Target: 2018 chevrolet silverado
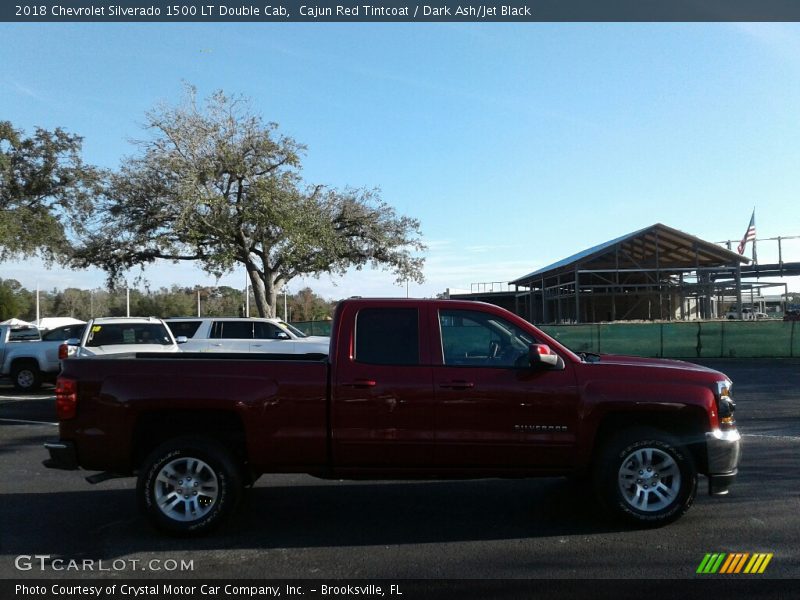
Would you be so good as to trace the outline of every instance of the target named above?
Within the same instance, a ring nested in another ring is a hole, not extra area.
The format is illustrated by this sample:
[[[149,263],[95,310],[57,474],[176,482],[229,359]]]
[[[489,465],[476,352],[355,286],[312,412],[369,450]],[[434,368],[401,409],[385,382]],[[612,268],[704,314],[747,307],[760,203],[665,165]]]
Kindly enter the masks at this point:
[[[321,477],[372,479],[511,477],[574,475],[591,485],[600,504],[618,517],[643,526],[667,524],[685,513],[695,497],[699,472],[708,478],[709,494],[725,495],[736,478],[740,452],[730,381],[723,373],[685,362],[606,355],[576,354],[516,315],[488,304],[447,300],[351,299],[338,304],[333,324],[330,355],[199,354],[139,355],[134,359],[66,360],[55,393],[61,439],[48,443],[47,467],[103,471],[89,478],[92,483],[114,476],[138,475],[137,495],[142,509],[157,528],[187,535],[212,529],[234,509],[243,488],[263,473],[306,473]]]

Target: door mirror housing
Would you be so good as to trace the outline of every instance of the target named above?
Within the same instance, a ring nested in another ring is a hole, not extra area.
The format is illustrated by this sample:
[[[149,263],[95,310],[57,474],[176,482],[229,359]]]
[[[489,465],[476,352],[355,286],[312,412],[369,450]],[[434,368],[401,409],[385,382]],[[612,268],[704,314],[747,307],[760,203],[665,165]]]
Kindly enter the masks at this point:
[[[530,363],[533,368],[544,368],[556,370],[561,370],[565,368],[565,364],[563,360],[558,354],[554,353],[548,345],[544,344],[531,344],[529,348],[529,359]]]
[[[276,339],[281,340],[287,340],[291,339],[289,335],[284,332],[280,332],[276,335]]]
[[[175,338],[176,343],[179,344],[183,344],[188,342],[188,337],[184,335],[180,335]]]

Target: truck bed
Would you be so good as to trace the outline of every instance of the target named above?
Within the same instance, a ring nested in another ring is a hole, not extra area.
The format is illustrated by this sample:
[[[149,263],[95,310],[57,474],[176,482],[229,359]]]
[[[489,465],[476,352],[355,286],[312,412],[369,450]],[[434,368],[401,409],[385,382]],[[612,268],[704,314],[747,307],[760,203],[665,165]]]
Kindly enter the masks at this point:
[[[328,460],[327,446],[328,364],[325,355],[225,354],[190,353],[158,354],[141,353],[134,359],[121,357],[70,359],[65,361],[61,377],[78,380],[78,402],[76,418],[59,422],[61,440],[81,438],[78,459],[83,468],[129,473],[139,455],[132,448],[145,452],[158,437],[196,431],[199,423],[233,425],[241,432],[242,450],[250,457],[252,470],[292,470],[298,465],[323,468]]]

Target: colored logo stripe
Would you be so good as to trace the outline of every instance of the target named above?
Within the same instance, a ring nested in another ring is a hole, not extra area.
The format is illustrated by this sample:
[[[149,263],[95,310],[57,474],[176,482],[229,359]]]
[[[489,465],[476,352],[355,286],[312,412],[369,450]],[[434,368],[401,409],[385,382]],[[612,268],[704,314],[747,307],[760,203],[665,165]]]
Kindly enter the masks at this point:
[[[727,554],[722,553],[716,553],[714,554],[706,554],[705,557],[698,568],[697,573],[711,574],[716,573]]]
[[[760,574],[765,572],[767,566],[773,557],[773,553],[756,553],[751,555],[750,553],[708,553],[704,557],[697,569],[696,573],[701,574],[737,574],[741,573],[750,574]]]
[[[749,555],[748,553],[736,553],[734,554],[730,554],[728,559],[725,563],[719,573],[731,574],[736,573],[740,571]]]
[[[745,568],[743,573],[750,573],[754,574],[759,573],[763,573],[774,554],[770,553],[768,554],[754,554],[752,558]]]

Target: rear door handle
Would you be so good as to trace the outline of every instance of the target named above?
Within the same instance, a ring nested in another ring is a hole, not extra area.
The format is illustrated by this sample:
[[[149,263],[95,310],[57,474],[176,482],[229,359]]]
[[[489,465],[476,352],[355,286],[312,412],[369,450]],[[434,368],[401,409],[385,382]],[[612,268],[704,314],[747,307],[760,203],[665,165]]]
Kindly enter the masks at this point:
[[[452,389],[470,389],[474,388],[474,383],[466,381],[450,381],[452,382],[441,383],[440,386],[441,388]]]
[[[366,388],[375,387],[377,383],[375,380],[359,379],[352,382],[341,384],[346,387],[361,388]]]

